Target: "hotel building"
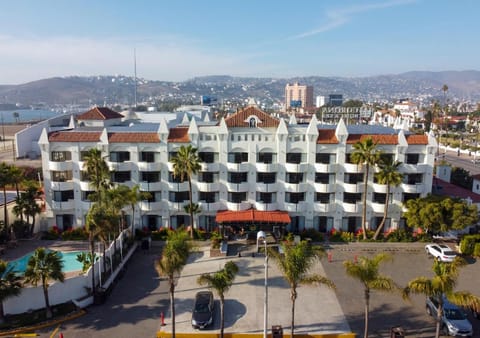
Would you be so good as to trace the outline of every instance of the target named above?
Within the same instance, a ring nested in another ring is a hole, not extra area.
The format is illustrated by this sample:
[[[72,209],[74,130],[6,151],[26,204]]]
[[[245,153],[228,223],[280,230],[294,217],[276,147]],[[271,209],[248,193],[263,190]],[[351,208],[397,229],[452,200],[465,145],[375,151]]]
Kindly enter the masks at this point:
[[[294,108],[310,108],[314,107],[313,96],[313,86],[301,85],[298,82],[293,84],[287,84],[285,88],[285,109]]]
[[[151,199],[139,203],[135,211],[135,219],[127,218],[127,223],[139,228],[177,227],[191,222],[183,207],[189,202],[188,182],[179,182],[173,175],[172,158],[181,146],[190,144],[197,148],[201,163],[201,170],[192,177],[192,200],[200,205],[202,211],[195,215],[195,226],[211,231],[220,223],[219,216],[228,213],[230,221],[248,216],[251,223],[261,219],[266,222],[279,216],[288,230],[299,231],[310,228],[322,231],[338,230],[355,231],[361,227],[363,194],[367,193],[367,228],[374,229],[380,222],[384,211],[387,187],[378,183],[374,177],[375,169],[371,169],[366,192],[363,182],[364,166],[352,163],[351,158],[355,143],[369,137],[373,138],[384,155],[402,162],[403,183],[392,188],[386,229],[403,226],[402,210],[405,200],[425,196],[431,192],[434,155],[437,145],[433,134],[415,135],[405,130],[369,125],[346,125],[341,119],[337,125],[320,124],[314,115],[309,124],[297,124],[293,115],[288,123],[267,114],[253,104],[236,113],[219,121],[184,116],[182,121],[168,124],[165,120],[155,123],[129,119],[107,108],[94,108],[71,119],[69,128],[61,130],[44,129],[39,140],[42,162],[48,224],[64,228],[83,226],[91,203],[87,198],[92,189],[84,174],[84,156],[90,148],[100,149],[110,169],[113,183],[131,186],[138,185],[140,190],[151,192]]]

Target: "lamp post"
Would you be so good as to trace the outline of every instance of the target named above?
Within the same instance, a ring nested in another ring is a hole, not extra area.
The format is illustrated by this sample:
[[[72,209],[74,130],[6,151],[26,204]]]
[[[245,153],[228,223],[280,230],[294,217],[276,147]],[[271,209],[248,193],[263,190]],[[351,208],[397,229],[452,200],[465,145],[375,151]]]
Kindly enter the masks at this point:
[[[268,334],[267,330],[268,324],[268,262],[267,241],[265,232],[261,231],[260,230],[257,234],[257,249],[258,247],[258,242],[259,240],[263,240],[264,246],[265,260],[264,264],[265,272],[265,277],[264,284],[265,288],[264,293],[264,329],[263,336],[264,338],[268,338]]]

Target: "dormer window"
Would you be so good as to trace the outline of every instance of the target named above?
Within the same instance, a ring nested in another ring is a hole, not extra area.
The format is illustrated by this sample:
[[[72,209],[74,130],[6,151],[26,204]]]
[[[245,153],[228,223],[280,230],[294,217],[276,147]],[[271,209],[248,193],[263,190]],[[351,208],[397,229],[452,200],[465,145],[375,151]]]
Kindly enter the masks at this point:
[[[252,128],[256,128],[257,126],[257,122],[255,118],[253,117],[252,116],[249,120],[249,127]]]

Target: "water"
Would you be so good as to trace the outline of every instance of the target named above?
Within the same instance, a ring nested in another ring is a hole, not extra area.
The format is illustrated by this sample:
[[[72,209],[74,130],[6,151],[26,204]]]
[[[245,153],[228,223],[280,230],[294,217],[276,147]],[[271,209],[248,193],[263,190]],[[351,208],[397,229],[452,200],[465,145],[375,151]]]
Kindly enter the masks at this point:
[[[27,123],[31,121],[35,121],[44,120],[56,116],[61,115],[61,113],[48,110],[11,110],[7,111],[0,111],[0,123],[10,124],[18,122],[14,117],[14,112],[17,112],[19,114],[18,123]]]
[[[82,253],[82,251],[74,251],[72,252],[59,252],[64,264],[63,272],[69,272],[82,270],[83,264],[76,260],[78,254]],[[24,274],[25,270],[26,270],[29,258],[34,254],[31,251],[30,253],[16,260],[9,262],[7,266],[7,271],[11,270],[12,271],[20,274]]]

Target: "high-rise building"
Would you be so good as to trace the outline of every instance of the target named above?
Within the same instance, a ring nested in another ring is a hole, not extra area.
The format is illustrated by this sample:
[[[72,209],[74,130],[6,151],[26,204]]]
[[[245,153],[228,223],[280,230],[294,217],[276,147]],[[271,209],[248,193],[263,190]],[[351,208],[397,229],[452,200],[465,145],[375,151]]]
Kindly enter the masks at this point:
[[[329,96],[329,100],[328,100],[330,105],[337,107],[338,106],[342,106],[343,102],[343,95],[341,94],[330,94]]]
[[[285,109],[294,108],[310,108],[314,106],[313,101],[313,86],[301,85],[297,82],[293,84],[287,84],[285,88]]]

